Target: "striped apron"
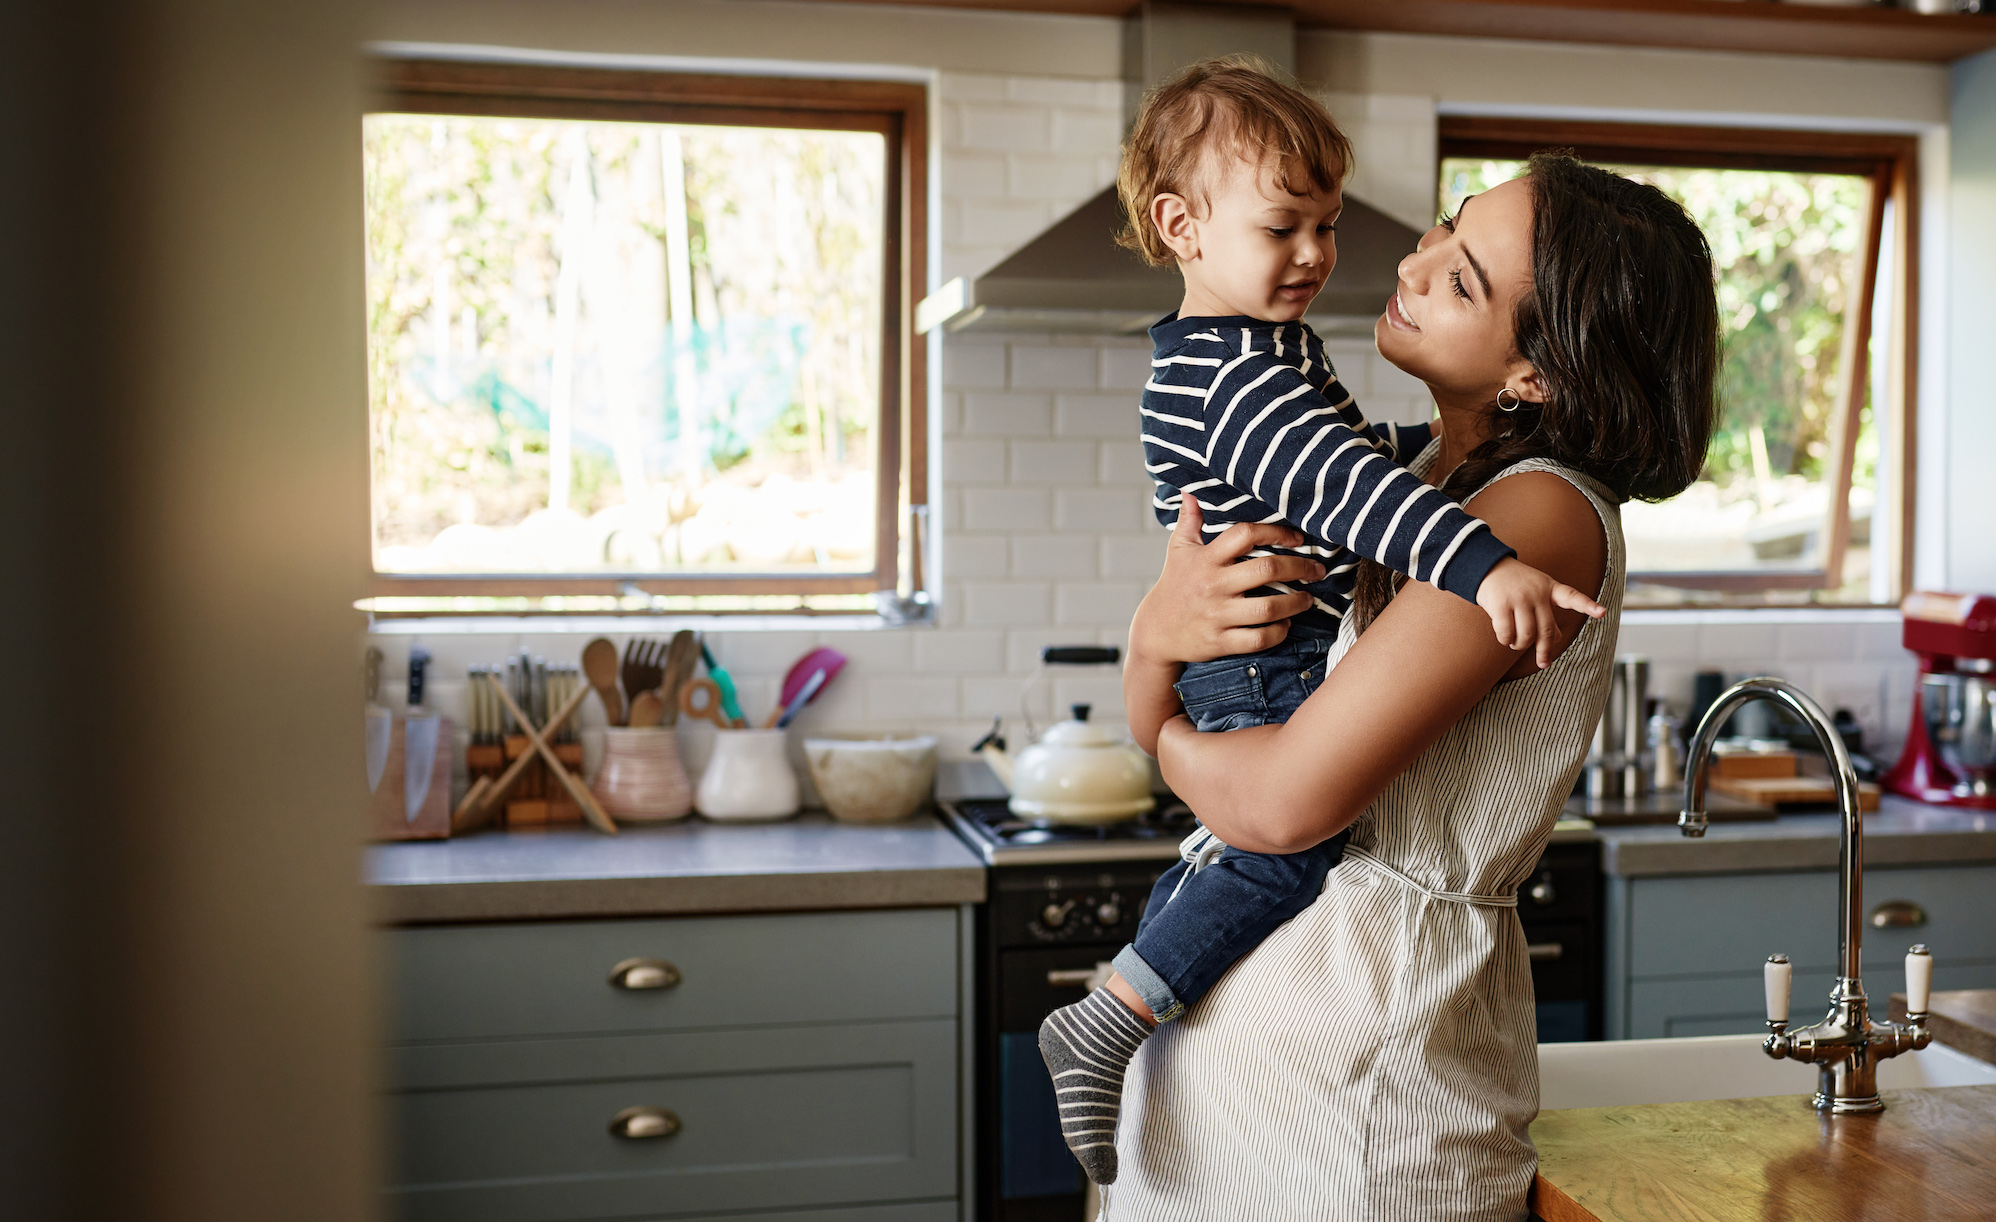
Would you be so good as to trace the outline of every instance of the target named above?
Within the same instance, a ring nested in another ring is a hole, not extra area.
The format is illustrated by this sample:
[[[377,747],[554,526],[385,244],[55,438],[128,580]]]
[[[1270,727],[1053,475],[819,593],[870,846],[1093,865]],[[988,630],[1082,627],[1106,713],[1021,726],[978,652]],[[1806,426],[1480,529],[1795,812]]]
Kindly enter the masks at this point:
[[[1238,1222],[1297,1219],[1349,1222],[1520,1222],[1536,1161],[1527,1130],[1539,1107],[1533,990],[1515,895],[1539,857],[1576,777],[1608,690],[1624,583],[1624,551],[1617,507],[1606,490],[1585,476],[1544,460],[1529,460],[1497,475],[1548,470],[1586,494],[1607,533],[1608,564],[1599,598],[1610,613],[1586,625],[1551,668],[1495,688],[1405,771],[1356,822],[1345,862],[1331,872],[1320,899],[1238,963],[1199,1004],[1145,1042],[1126,1085],[1117,1182],[1103,1193],[1106,1222]],[[1348,624],[1329,657],[1333,665],[1356,640]],[[1439,449],[1431,445],[1411,466],[1421,474]]]

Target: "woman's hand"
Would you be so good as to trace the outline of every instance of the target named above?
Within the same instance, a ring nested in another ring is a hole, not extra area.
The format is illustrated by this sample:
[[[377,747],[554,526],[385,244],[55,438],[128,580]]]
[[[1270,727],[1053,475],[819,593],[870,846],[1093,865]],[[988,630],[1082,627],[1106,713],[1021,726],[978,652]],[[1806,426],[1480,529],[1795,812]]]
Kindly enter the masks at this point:
[[[1310,596],[1302,593],[1246,598],[1245,591],[1274,582],[1314,581],[1324,576],[1324,565],[1302,557],[1270,555],[1241,560],[1252,550],[1271,545],[1300,546],[1307,540],[1291,528],[1266,524],[1232,525],[1210,544],[1202,543],[1203,514],[1193,494],[1181,494],[1181,513],[1168,545],[1163,573],[1141,605],[1132,624],[1129,654],[1124,673],[1125,706],[1133,737],[1142,750],[1155,754],[1159,728],[1181,711],[1174,685],[1184,663],[1259,651],[1285,638],[1288,618],[1310,606]]]
[[[1298,583],[1320,580],[1326,567],[1305,557],[1269,554],[1246,559],[1253,550],[1274,546],[1301,547],[1309,541],[1299,531],[1277,524],[1233,524],[1209,543],[1203,543],[1203,514],[1194,495],[1182,493],[1179,519],[1170,538],[1162,573],[1139,607],[1131,628],[1130,656],[1173,665],[1261,651],[1285,639],[1288,619],[1312,606],[1307,592],[1242,598],[1248,590],[1277,583]]]

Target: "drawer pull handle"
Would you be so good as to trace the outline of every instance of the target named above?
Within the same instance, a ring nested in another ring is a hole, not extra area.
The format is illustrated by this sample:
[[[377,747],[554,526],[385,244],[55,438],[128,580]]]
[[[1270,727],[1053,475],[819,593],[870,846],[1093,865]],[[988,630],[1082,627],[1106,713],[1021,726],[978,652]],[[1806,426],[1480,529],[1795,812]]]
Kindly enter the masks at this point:
[[[1047,982],[1050,987],[1060,988],[1067,987],[1086,987],[1097,973],[1097,968],[1082,969],[1050,970],[1047,974]]]
[[[616,1137],[629,1140],[659,1139],[675,1135],[682,1127],[679,1117],[669,1109],[653,1106],[634,1106],[622,1110],[610,1121],[609,1130]]]
[[[1528,958],[1532,961],[1549,961],[1561,959],[1563,955],[1563,944],[1556,942],[1527,944]]]
[[[1880,904],[1870,913],[1869,922],[1875,928],[1883,929],[1898,928],[1914,928],[1924,926],[1928,920],[1927,914],[1921,906],[1911,901],[1895,900]]]
[[[1541,906],[1547,906],[1556,902],[1558,895],[1550,871],[1544,871],[1530,888],[1527,894],[1534,903]]]
[[[673,964],[662,960],[646,958],[632,958],[616,963],[608,980],[612,986],[629,990],[646,990],[672,988],[682,981],[681,974]]]

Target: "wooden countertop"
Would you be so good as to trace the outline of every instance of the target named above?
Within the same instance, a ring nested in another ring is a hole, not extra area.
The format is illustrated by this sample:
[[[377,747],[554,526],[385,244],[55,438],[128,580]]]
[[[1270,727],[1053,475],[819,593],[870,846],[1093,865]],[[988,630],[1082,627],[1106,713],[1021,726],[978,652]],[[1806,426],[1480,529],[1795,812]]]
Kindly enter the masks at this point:
[[[1866,1116],[1822,1116],[1799,1096],[1544,1112],[1531,1129],[1541,1159],[1532,1207],[1547,1222],[1764,1222],[1777,1218],[1817,1222],[1970,1222],[1990,1219],[1996,1192],[1996,1085],[1885,1091],[1886,1111]]]
[[[1935,1040],[1983,1061],[1996,1063],[1996,989],[1935,992],[1931,995],[1929,1017],[1926,1023]],[[1894,1021],[1905,1021],[1905,994],[1891,994],[1890,1015]]]

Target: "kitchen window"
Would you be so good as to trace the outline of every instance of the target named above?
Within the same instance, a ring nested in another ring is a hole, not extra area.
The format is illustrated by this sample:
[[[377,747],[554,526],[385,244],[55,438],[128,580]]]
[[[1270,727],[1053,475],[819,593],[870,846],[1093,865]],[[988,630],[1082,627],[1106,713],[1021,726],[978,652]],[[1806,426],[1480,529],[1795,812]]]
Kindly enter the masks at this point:
[[[880,82],[725,77],[448,62],[384,61],[377,107],[363,119],[374,614],[714,611],[848,612],[874,609],[879,595],[918,593],[926,485],[923,347],[909,341],[910,303],[923,284],[925,93],[919,86]]]
[[[1709,237],[1717,266],[1723,338],[1719,418],[1701,477],[1688,491],[1663,504],[1630,503],[1622,509],[1629,565],[1628,605],[1895,604],[1910,575],[1914,305],[1917,298],[1915,140],[1905,136],[1444,117],[1440,132],[1440,205],[1450,212],[1468,195],[1515,176],[1533,150],[1559,148],[1657,186],[1685,205]]]

